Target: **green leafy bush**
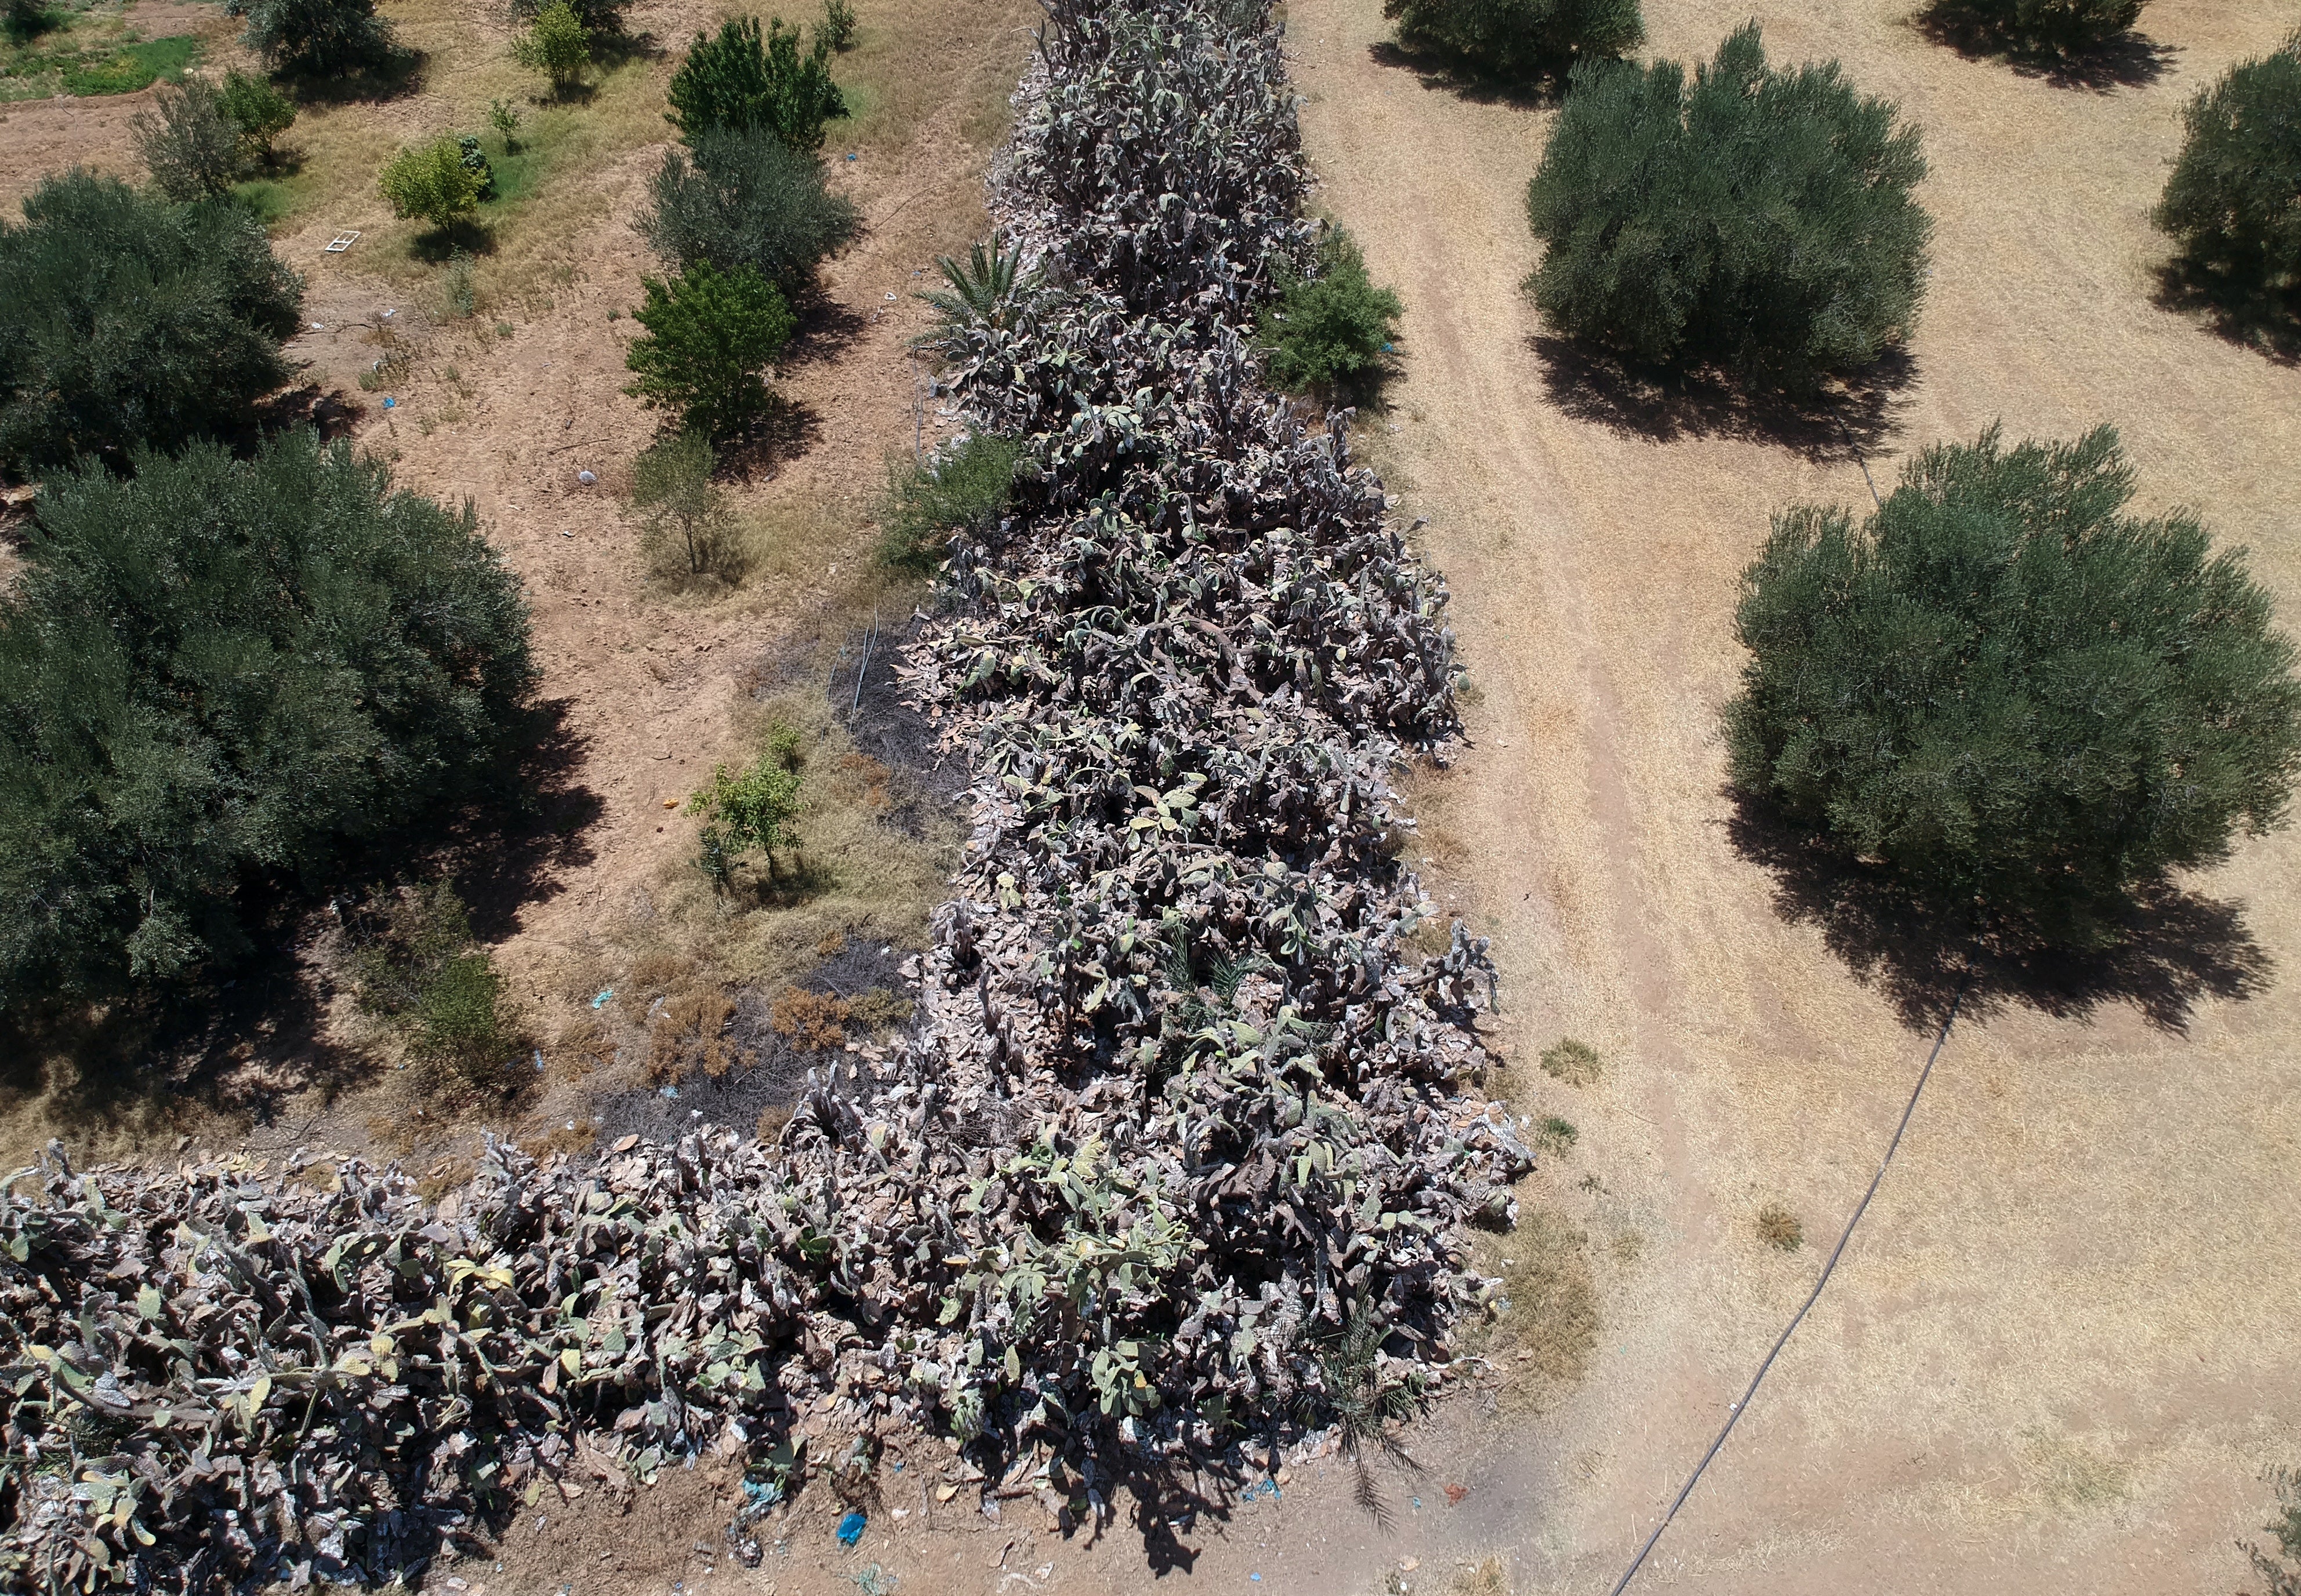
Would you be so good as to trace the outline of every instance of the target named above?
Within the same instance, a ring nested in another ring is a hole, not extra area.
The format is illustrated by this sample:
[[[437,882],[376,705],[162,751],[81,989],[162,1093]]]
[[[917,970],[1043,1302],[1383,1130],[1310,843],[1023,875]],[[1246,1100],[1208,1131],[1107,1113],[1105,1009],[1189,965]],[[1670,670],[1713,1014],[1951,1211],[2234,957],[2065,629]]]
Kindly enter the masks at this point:
[[[442,229],[476,206],[487,180],[466,161],[460,139],[446,136],[423,145],[402,146],[379,174],[379,188],[396,216],[404,219],[419,219]]]
[[[877,556],[882,563],[894,568],[921,572],[933,570],[944,557],[950,537],[958,531],[981,537],[994,530],[1008,504],[1024,453],[1018,441],[978,432],[946,452],[924,463],[907,461],[892,469],[887,498],[881,513],[882,537]]]
[[[1403,310],[1396,293],[1371,282],[1360,248],[1345,230],[1331,227],[1319,240],[1316,273],[1306,277],[1281,271],[1277,299],[1260,313],[1256,342],[1267,351],[1270,380],[1284,389],[1329,391],[1360,387],[1376,374],[1397,336],[1396,322]]]
[[[765,37],[755,16],[727,20],[715,38],[699,33],[669,86],[670,120],[690,146],[710,129],[766,129],[796,151],[811,152],[821,148],[824,122],[845,114],[844,102],[829,71],[830,40],[819,36],[809,52],[800,53],[800,31],[774,18]]]
[[[222,110],[238,131],[247,153],[269,165],[276,159],[276,139],[293,123],[297,113],[293,102],[267,79],[235,68],[228,71],[221,90]]]
[[[448,1077],[444,1082],[499,1093],[523,1079],[518,1067],[529,1047],[488,950],[474,947],[467,910],[450,882],[444,880],[389,893],[359,917],[360,944],[351,961],[360,1007],[396,1022],[405,1036],[410,1061]]]
[[[625,363],[637,380],[624,390],[652,406],[671,409],[683,426],[718,439],[732,437],[764,414],[770,398],[761,373],[785,345],[796,322],[781,292],[748,264],[723,273],[706,260],[669,281],[642,278],[647,302],[632,313],[647,333],[629,346]]]
[[[240,128],[228,114],[223,96],[214,85],[196,77],[176,85],[163,85],[155,91],[151,108],[137,113],[130,122],[131,135],[156,187],[171,200],[184,202],[224,196],[247,169],[247,159]]]
[[[698,433],[682,431],[662,439],[643,451],[634,461],[632,504],[641,513],[647,551],[661,564],[671,554],[685,575],[716,576],[732,582],[742,575],[743,562],[724,496],[713,480],[717,458],[708,440]]]
[[[1408,50],[1456,60],[1481,72],[1512,80],[1561,74],[1580,60],[1624,55],[1642,44],[1644,35],[1639,0],[1384,0],[1383,15],[1398,21],[1400,44]]]
[[[2268,56],[2234,67],[2190,102],[2184,112],[2187,140],[2153,218],[2197,267],[2256,289],[2301,291],[2301,33]]]
[[[1926,171],[1915,129],[1900,125],[1891,102],[1859,96],[1834,63],[1780,71],[1769,68],[1754,23],[1735,32],[1689,85],[1677,63],[1580,67],[1528,192],[1529,223],[1546,253],[1527,284],[1544,319],[1555,329],[1644,364],[1723,368],[1743,380],[1807,389],[1828,373],[1867,365],[1908,336],[1920,303],[1931,222],[1910,194]]]
[[[686,812],[706,817],[699,835],[699,866],[723,891],[732,883],[733,865],[745,854],[757,849],[765,856],[770,881],[774,874],[774,849],[796,848],[799,840],[795,828],[801,780],[796,737],[771,739],[771,747],[753,765],[731,775],[726,765],[716,766],[710,786],[692,795]]]
[[[851,0],[824,0],[824,14],[819,35],[834,52],[843,52],[851,47],[858,30],[859,20]]]
[[[514,41],[514,56],[523,68],[546,74],[556,95],[563,96],[580,83],[591,61],[590,31],[566,0],[550,0],[538,13],[531,29]]]
[[[230,9],[248,18],[244,41],[272,68],[322,76],[345,74],[389,64],[397,54],[389,25],[377,14],[374,0],[233,0]]]
[[[29,43],[46,32],[63,26],[68,19],[65,13],[54,8],[45,0],[6,0],[4,13],[0,13],[0,32],[4,32],[10,41],[20,46]]]
[[[490,101],[489,111],[489,124],[504,142],[506,155],[516,153],[518,146],[516,137],[521,126],[521,114],[516,106],[498,96]]]
[[[35,476],[82,458],[121,463],[139,445],[171,450],[192,437],[234,435],[254,425],[258,403],[291,376],[280,345],[297,328],[301,281],[275,257],[259,224],[229,206],[174,205],[111,179],[79,171],[45,180],[24,202],[21,225],[0,224],[0,473]]]
[[[1991,43],[2018,51],[2046,50],[2076,52],[2096,49],[2134,27],[2146,0],[1936,0],[1923,13],[1925,20],[1962,43]]]
[[[2135,884],[2226,856],[2234,830],[2259,834],[2280,823],[2301,746],[2301,687],[2291,675],[2295,648],[2271,627],[2271,603],[2234,552],[2213,556],[2205,530],[2186,512],[2148,521],[2123,514],[2134,481],[2110,428],[2074,442],[2001,447],[1995,428],[1973,445],[1930,447],[1906,468],[1899,489],[1857,531],[1843,509],[1800,506],[1777,516],[1767,548],[1745,574],[1736,630],[1752,656],[1726,721],[1734,782],[1853,857],[1880,861],[1922,898],[1962,915],[1973,907],[2056,942],[2094,943]]]
[[[706,260],[724,271],[748,265],[790,293],[807,282],[818,262],[852,238],[860,220],[853,203],[828,190],[821,160],[794,150],[766,129],[713,129],[696,138],[692,156],[674,146],[650,184],[653,204],[633,224],[653,247],[683,272]]]
[[[565,0],[571,11],[593,40],[618,38],[623,35],[624,0]],[[532,23],[548,6],[550,0],[512,0],[511,12],[515,21]]]
[[[2274,1467],[2264,1475],[2275,1493],[2276,1515],[2263,1528],[2275,1543],[2271,1550],[2254,1542],[2240,1543],[2255,1572],[2266,1581],[2263,1596],[2301,1596],[2301,1470]]]
[[[138,455],[133,481],[92,472],[51,480],[24,551],[27,571],[0,603],[0,996],[54,990],[98,992],[230,958],[246,945],[236,894],[256,880],[324,882],[355,863],[358,848],[471,794],[508,744],[533,680],[521,590],[479,532],[476,516],[392,488],[385,467],[299,432],[277,439],[244,463],[204,442],[174,457]]]

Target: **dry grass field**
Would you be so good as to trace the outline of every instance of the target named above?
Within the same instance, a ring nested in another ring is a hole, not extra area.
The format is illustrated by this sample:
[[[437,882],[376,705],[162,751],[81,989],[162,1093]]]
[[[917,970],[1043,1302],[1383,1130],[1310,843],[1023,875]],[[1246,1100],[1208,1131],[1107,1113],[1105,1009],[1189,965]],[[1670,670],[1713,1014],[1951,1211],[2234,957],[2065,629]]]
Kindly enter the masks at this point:
[[[1435,1432],[1425,1459],[1477,1487],[1439,1525],[1398,1540],[1402,1555],[1505,1553],[1519,1592],[1605,1590],[1650,1529],[1806,1289],[1874,1168],[1949,994],[1927,961],[1769,867],[1725,795],[1715,711],[1736,686],[1735,585],[1777,509],[1801,498],[1868,505],[1856,442],[1885,490],[1902,455],[2003,420],[2010,435],[2070,437],[2101,421],[2121,428],[2151,507],[2193,504],[2301,624],[2301,375],[2152,303],[2162,243],[2146,220],[2179,142],[2180,104],[2229,64],[2270,47],[2297,21],[2289,5],[2157,0],[2143,16],[2155,64],[2099,87],[2058,84],[1929,43],[1896,0],[1816,0],[1758,9],[1777,60],[1837,56],[1862,89],[1895,97],[1924,133],[1936,267],[1907,383],[1851,427],[1611,390],[1542,338],[1517,285],[1532,263],[1522,199],[1551,117],[1420,74],[1387,50],[1378,0],[1295,0],[1287,21],[1322,207],[1359,233],[1375,274],[1405,294],[1405,376],[1361,428],[1449,579],[1474,681],[1473,752],[1419,793],[1435,865],[1502,959],[1516,1071],[1533,1108],[1577,1124],[1577,1149],[1540,1179],[1587,1241],[1602,1318],[1586,1382],[1540,1422]],[[2301,1276],[2290,1239],[2301,1231],[2301,836],[2247,845],[2159,921],[2145,954],[2110,972],[2003,972],[1970,996],[1895,1168],[1827,1293],[1642,1577],[1640,1587],[1752,1592],[2235,1591],[2247,1584],[2235,1542],[2267,1515],[2263,1466],[2301,1458]],[[1749,6],[1649,0],[1651,54],[1703,60]],[[1561,1032],[1594,1043],[1609,1066],[1595,1085],[1567,1088],[1533,1066]],[[1757,1216],[1773,1203],[1802,1219],[1806,1245],[1786,1253],[1761,1240]]]

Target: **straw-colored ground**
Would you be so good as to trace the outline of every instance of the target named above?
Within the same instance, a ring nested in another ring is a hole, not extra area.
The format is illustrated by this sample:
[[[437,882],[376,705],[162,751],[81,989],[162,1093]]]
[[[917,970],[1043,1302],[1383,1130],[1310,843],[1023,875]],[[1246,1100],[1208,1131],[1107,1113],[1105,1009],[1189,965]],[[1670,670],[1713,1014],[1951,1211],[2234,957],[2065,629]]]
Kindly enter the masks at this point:
[[[1781,881],[1738,847],[1714,719],[1740,665],[1729,625],[1737,578],[1777,509],[1801,497],[1868,504],[1845,438],[1682,413],[1658,423],[1615,414],[1543,343],[1517,285],[1532,262],[1521,204],[1551,114],[1464,96],[1390,57],[1377,0],[1295,0],[1287,15],[1321,205],[1359,234],[1375,273],[1405,294],[1405,377],[1368,430],[1454,589],[1456,622],[1484,701],[1471,714],[1477,750],[1424,794],[1435,858],[1502,960],[1520,1080],[1582,1134],[1546,1182],[1588,1236],[1603,1322],[1586,1384],[1541,1422],[1495,1427],[1468,1449],[1429,1438],[1435,1471],[1475,1486],[1458,1508],[1413,1515],[1400,1555],[1507,1552],[1519,1591],[1605,1590],[1651,1527],[1812,1280],[1865,1184],[1928,1048],[1937,995],[1879,965],[1866,981],[1780,901]],[[2194,887],[2205,908],[2169,929],[2149,1007],[2108,993],[2050,1012],[2011,990],[1968,1002],[1894,1170],[1828,1292],[1643,1576],[1642,1587],[1724,1592],[2231,1591],[2247,1586],[2235,1540],[2267,1516],[2263,1466],[2301,1460],[2301,1280],[2290,1239],[2301,1231],[2301,836],[2257,842]],[[2151,506],[2191,503],[2253,565],[2301,631],[2301,372],[2234,347],[2151,302],[2162,244],[2146,219],[2178,142],[2180,104],[2233,61],[2262,53],[2293,26],[2288,6],[2155,0],[2144,17],[2162,74],[2102,90],[2058,86],[1928,43],[1894,0],[1815,0],[1758,10],[1776,58],[1838,57],[1862,88],[1895,97],[1924,132],[1938,240],[1912,379],[1890,404],[1869,464],[1887,491],[1900,455],[2003,419],[2010,434],[2066,437],[2104,420],[2121,428]],[[1653,53],[1705,58],[1747,5],[1649,0]],[[1596,1043],[1611,1067],[1594,1087],[1566,1089],[1531,1066],[1561,1032]],[[1807,1245],[1787,1255],[1760,1242],[1755,1216],[1775,1201],[1803,1219]]]

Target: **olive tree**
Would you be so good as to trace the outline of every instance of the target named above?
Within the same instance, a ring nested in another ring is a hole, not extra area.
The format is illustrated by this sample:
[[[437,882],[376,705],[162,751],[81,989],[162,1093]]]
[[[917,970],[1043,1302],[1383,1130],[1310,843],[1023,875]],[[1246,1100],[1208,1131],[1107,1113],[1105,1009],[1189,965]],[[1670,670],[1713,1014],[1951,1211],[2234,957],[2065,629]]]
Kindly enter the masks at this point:
[[[517,730],[532,679],[523,595],[480,532],[475,515],[394,488],[383,465],[303,431],[277,438],[248,461],[202,442],[174,456],[140,455],[133,481],[92,471],[53,479],[41,495],[21,576],[0,601],[0,997],[49,991],[101,992],[229,959],[247,944],[239,897],[251,884],[359,879],[362,848],[476,791]]]
[[[1545,251],[1527,286],[1546,323],[1644,365],[1720,368],[1745,380],[1798,389],[1872,362],[1909,336],[1921,297],[1930,221],[1911,194],[1926,170],[1917,133],[1887,100],[1859,96],[1835,62],[1790,70],[1770,68],[1754,23],[1733,33],[1690,80],[1676,62],[1580,66],[1527,194],[1530,227]]]
[[[172,450],[193,437],[228,437],[253,427],[263,398],[285,385],[291,374],[280,346],[297,326],[302,282],[275,256],[259,223],[233,206],[174,204],[112,179],[76,171],[45,180],[23,202],[23,223],[0,222],[0,474],[36,477],[80,459],[121,464],[138,446]]]
[[[1849,856],[1880,861],[1921,897],[1960,915],[1979,912],[2079,946],[2102,940],[2129,890],[2167,871],[2222,860],[2237,837],[2280,825],[2301,749],[2301,697],[2292,643],[2272,628],[2270,596],[2248,578],[2239,552],[2213,552],[2205,526],[2186,512],[2144,519],[2125,513],[2135,486],[2114,431],[2102,427],[2073,443],[2003,444],[1995,428],[1972,444],[1932,447],[1905,468],[1899,488],[1860,528],[1840,508],[1803,506],[1778,514],[1764,551],[1745,574],[1736,628],[1751,656],[1725,721],[1734,782]]]

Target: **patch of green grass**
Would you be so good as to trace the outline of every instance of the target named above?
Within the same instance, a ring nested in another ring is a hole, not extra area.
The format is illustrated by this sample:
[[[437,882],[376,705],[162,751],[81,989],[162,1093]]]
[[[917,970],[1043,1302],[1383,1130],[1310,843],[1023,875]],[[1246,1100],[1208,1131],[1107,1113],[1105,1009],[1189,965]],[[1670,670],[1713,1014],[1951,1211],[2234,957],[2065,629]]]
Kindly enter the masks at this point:
[[[502,209],[531,196],[551,157],[547,140],[552,119],[539,118],[536,133],[519,140],[515,150],[507,149],[500,137],[483,140],[494,179],[493,194],[479,207],[482,212]]]
[[[294,191],[287,182],[270,179],[259,179],[235,184],[232,193],[234,201],[268,229],[275,227],[296,209]]]
[[[161,79],[176,80],[198,59],[203,46],[197,38],[184,34],[149,40],[131,40],[75,22],[63,37],[42,47],[13,49],[0,58],[0,101],[45,97],[59,93],[85,97],[132,93]]]

